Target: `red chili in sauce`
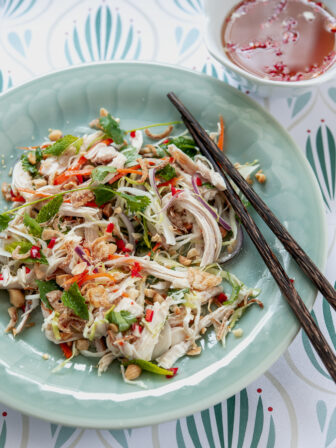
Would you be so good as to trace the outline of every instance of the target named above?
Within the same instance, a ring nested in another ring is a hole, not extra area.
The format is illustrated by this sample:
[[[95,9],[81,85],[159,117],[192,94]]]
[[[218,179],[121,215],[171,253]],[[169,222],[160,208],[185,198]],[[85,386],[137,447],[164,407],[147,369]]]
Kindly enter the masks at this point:
[[[311,0],[245,0],[234,8],[225,20],[222,29],[222,43],[229,59],[244,70],[260,77],[279,81],[297,81],[309,79],[320,75],[330,68],[336,60],[336,19],[325,7],[322,3]]]

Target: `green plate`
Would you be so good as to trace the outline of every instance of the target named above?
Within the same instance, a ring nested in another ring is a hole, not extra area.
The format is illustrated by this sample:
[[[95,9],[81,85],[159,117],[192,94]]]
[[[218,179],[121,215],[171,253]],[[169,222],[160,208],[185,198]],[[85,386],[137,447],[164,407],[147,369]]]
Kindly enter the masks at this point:
[[[0,97],[0,143],[7,167],[3,172],[2,180],[7,180],[8,167],[13,164],[20,151],[16,147],[42,141],[50,127],[62,129],[66,133],[71,133],[78,125],[85,125],[98,115],[99,108],[104,106],[121,119],[122,126],[127,129],[148,124],[179,119],[178,115],[166,97],[167,92],[174,91],[207,129],[214,129],[220,113],[226,118],[226,144],[231,160],[243,162],[259,159],[268,180],[265,185],[254,185],[257,191],[319,267],[324,267],[326,256],[325,220],[321,196],[310,167],[289,135],[273,118],[254,102],[240,92],[217,80],[191,71],[155,64],[127,63],[107,63],[81,66],[50,74],[9,91]],[[2,292],[0,306],[0,401],[25,413],[41,418],[68,425],[98,428],[120,428],[149,425],[190,414],[210,406],[238,392],[268,369],[281,355],[299,330],[299,326],[257,252],[247,237],[241,255],[227,264],[227,268],[249,285],[262,288],[261,299],[265,305],[263,310],[253,306],[238,325],[245,331],[240,340],[229,334],[225,348],[218,344],[212,332],[201,342],[203,350],[199,357],[181,359],[177,364],[179,372],[173,380],[145,374],[142,378],[148,387],[146,390],[123,383],[117,363],[101,376],[97,376],[96,361],[79,357],[57,374],[51,371],[62,356],[59,348],[46,340],[40,329],[41,320],[37,311],[33,319],[37,324],[15,339],[2,333],[8,322],[6,293]],[[310,282],[306,280],[272,234],[253,213],[264,234],[295,284],[308,307],[312,307],[316,293]],[[50,360],[42,359],[42,353],[50,353]]]

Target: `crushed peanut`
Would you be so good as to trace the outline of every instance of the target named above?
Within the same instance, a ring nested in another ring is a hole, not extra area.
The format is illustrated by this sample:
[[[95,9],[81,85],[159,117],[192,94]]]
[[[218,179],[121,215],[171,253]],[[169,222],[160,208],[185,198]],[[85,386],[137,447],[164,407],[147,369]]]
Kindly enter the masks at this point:
[[[232,331],[232,332],[236,338],[238,338],[242,337],[243,333],[243,329],[242,328],[238,328],[233,330]]]
[[[131,364],[127,366],[125,373],[125,378],[128,380],[133,380],[139,377],[142,372],[142,371],[141,367],[135,364]]]
[[[57,129],[55,130],[51,130],[48,137],[50,141],[56,141],[60,139],[61,137],[62,139],[62,131]]]
[[[180,255],[178,260],[180,261],[178,262],[185,266],[189,266],[192,262],[192,260],[188,259],[188,258],[181,255]]]
[[[108,116],[108,112],[106,108],[102,107],[101,109],[100,107],[100,117],[104,117]]]
[[[261,171],[263,170],[259,170],[255,175],[256,178],[258,182],[262,184],[266,182],[266,175]]]

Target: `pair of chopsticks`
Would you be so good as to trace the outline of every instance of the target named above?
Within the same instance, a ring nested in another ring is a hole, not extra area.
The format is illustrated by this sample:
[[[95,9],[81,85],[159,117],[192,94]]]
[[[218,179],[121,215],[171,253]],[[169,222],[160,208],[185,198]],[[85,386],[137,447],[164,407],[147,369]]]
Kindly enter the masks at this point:
[[[180,113],[187,128],[203,155],[207,157],[215,169],[223,178],[226,186],[225,195],[257,249],[303,328],[323,363],[333,379],[336,383],[336,357],[325,338],[316,324],[287,274],[267,243],[261,232],[247,211],[227,176],[229,176],[255,209],[309,278],[321,292],[330,305],[336,310],[336,291],[313,262],[280,222],[268,207],[240,174],[227,157],[218,147],[174,93],[172,92],[166,95]]]

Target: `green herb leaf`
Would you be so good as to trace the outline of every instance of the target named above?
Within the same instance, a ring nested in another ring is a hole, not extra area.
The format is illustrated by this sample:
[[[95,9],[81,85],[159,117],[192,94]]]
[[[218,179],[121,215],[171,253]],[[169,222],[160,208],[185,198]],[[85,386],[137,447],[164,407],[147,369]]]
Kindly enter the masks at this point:
[[[87,320],[89,319],[89,314],[87,305],[86,305],[84,297],[81,294],[77,283],[75,281],[68,290],[63,292],[61,299],[64,305],[69,308],[73,310],[76,315],[82,319]]]
[[[99,182],[102,182],[106,177],[109,173],[114,173],[117,171],[115,167],[109,166],[102,166],[104,165],[96,167],[92,170],[91,175],[92,180]]]
[[[129,146],[124,149],[120,151],[126,158],[125,166],[128,167],[138,164],[137,159],[139,158],[139,154],[138,150],[134,147],[133,146]]]
[[[36,148],[36,150],[32,151],[29,152],[21,155],[21,160],[22,168],[34,177],[38,175],[38,172],[39,164],[42,159],[42,152],[41,148]],[[36,164],[32,164],[29,160],[28,155],[31,154],[35,155]]]
[[[122,198],[126,200],[128,208],[131,213],[142,212],[143,212],[150,203],[150,199],[146,196],[136,196],[130,195],[126,193],[118,192],[116,190],[115,194]]]
[[[155,374],[169,376],[173,376],[174,372],[173,371],[162,368],[155,364],[151,362],[139,359],[132,359],[134,360],[124,362],[124,365],[135,364],[136,364],[142,368],[142,370],[144,370]]]
[[[157,175],[161,177],[163,180],[168,181],[172,179],[177,176],[177,175],[176,171],[174,167],[168,164],[162,169],[158,171],[157,170]]]
[[[77,137],[71,135],[67,135],[62,138],[58,140],[53,144],[43,151],[43,155],[52,155],[57,157],[61,155],[69,146],[73,144],[80,139]]]
[[[4,231],[8,226],[10,221],[14,218],[14,216],[10,214],[0,214],[0,232]]]
[[[57,214],[63,202],[63,195],[59,195],[61,196],[56,196],[49,202],[44,206],[41,209],[38,214],[36,218],[37,223],[43,223],[48,221]]]
[[[189,137],[175,137],[177,138],[170,139],[168,143],[160,145],[163,150],[167,151],[168,145],[173,144],[176,146],[191,158],[194,158],[195,156],[198,152],[196,148],[196,145],[193,139]]]
[[[123,143],[124,141],[125,131],[121,129],[120,128],[119,124],[116,120],[115,121],[109,113],[106,117],[101,117],[99,120],[100,125],[104,131],[106,135],[107,136],[113,139],[114,142],[119,145]]]
[[[20,241],[15,241],[5,246],[5,250],[11,253],[16,249],[16,247],[20,246],[19,254],[24,254],[29,253],[33,245],[31,242],[23,240]],[[18,260],[19,261],[24,264],[28,264],[37,263],[44,264],[48,265],[48,262],[45,256],[41,250],[40,253],[40,258],[36,258],[28,257],[24,259]]]
[[[143,240],[148,248],[151,249],[152,249],[151,244],[149,240],[148,230],[147,221],[144,217],[143,219]]]
[[[110,310],[107,314],[106,312],[105,319],[109,322],[118,325],[119,331],[123,332],[128,330],[132,324],[136,322],[136,318],[128,311],[122,310],[119,312],[115,312],[117,311]]]
[[[59,290],[61,289],[57,283],[53,280],[48,281],[36,280],[35,281],[39,290],[41,302],[42,301],[46,307],[52,310],[52,308],[46,296],[46,294],[52,291]]]
[[[73,144],[73,145],[76,149],[76,154],[78,154],[81,147],[83,143],[83,138],[78,138]]]
[[[42,228],[35,219],[31,217],[26,213],[24,215],[23,222],[24,224],[29,230],[32,235],[40,238],[42,234],[43,229]]]
[[[90,188],[91,190],[95,195],[95,201],[98,206],[104,205],[104,204],[108,202],[113,198],[115,194],[115,190],[110,186],[101,184],[96,187]]]

